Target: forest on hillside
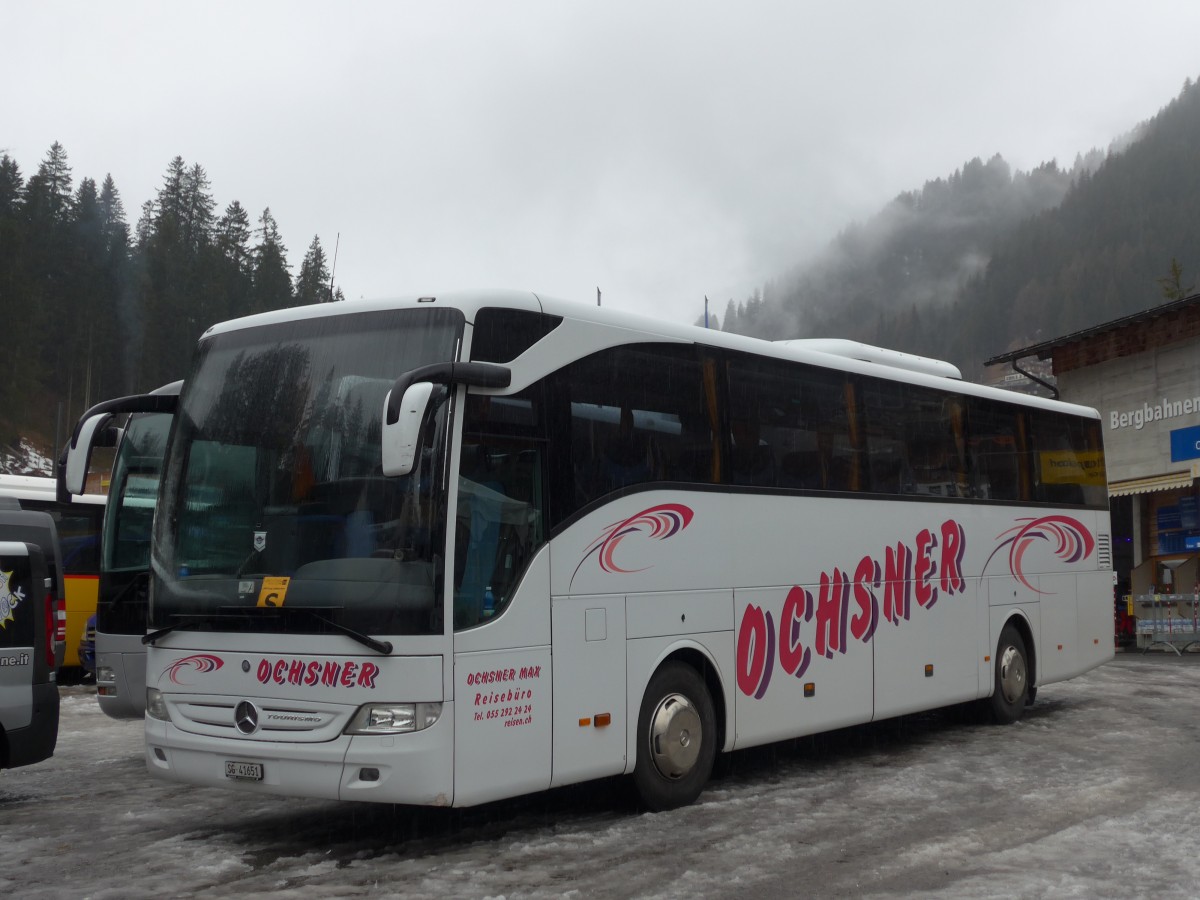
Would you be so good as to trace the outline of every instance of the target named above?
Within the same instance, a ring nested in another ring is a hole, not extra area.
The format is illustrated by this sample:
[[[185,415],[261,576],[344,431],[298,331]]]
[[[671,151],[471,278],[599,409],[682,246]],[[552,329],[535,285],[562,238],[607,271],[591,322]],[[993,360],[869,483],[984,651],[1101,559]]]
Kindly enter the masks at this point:
[[[313,237],[294,279],[277,222],[267,207],[252,224],[250,213],[235,199],[219,213],[205,168],[177,157],[170,161],[156,195],[144,203],[131,230],[119,190],[109,174],[100,182],[85,176],[75,182],[66,149],[56,141],[28,179],[8,153],[0,156],[0,315],[6,338],[0,369],[0,447],[14,447],[20,435],[47,451],[89,405],[104,399],[146,390],[185,376],[197,337],[213,322],[261,311],[343,298],[331,282],[330,263],[318,236]]]
[[[870,221],[845,229],[819,258],[771,281],[745,301],[726,308],[723,329],[767,337],[842,337],[950,360],[972,379],[983,377],[982,362],[991,356],[1130,314],[1191,292],[1200,268],[1200,87],[1187,80],[1179,96],[1147,122],[1108,148],[1079,156],[1068,170],[1051,161],[1028,173],[1013,172],[1001,156],[969,161],[961,170],[896,198]]]
[[[1079,155],[1069,168],[1050,161],[1029,172],[1014,171],[1000,155],[972,160],[951,175],[899,196],[868,221],[845,228],[818,258],[779,275],[741,303],[730,302],[719,322],[725,330],[771,338],[844,337],[952,361],[975,380],[990,356],[1129,314],[1194,291],[1200,266],[1200,87],[1188,80],[1179,95],[1156,115],[1107,149]],[[0,365],[0,456],[22,436],[47,454],[90,403],[152,388],[184,376],[197,337],[213,322],[251,313],[342,298],[318,235],[313,237],[294,278],[277,222],[267,207],[255,219],[236,199],[219,211],[205,168],[178,156],[169,162],[156,196],[144,202],[132,228],[114,179],[74,178],[65,148],[55,142],[28,178],[9,154],[0,154],[0,311],[7,339]]]

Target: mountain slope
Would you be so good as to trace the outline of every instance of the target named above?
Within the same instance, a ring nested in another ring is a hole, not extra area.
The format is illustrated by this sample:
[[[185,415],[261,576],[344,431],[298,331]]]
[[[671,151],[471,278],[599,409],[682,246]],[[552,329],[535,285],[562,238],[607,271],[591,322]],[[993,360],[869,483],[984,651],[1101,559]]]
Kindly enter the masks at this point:
[[[1200,88],[1188,82],[1178,97],[1106,156],[1094,151],[1066,172],[1051,161],[1029,173],[1013,172],[1001,157],[971,161],[949,178],[927,183],[921,191],[901,195],[865,224],[846,229],[816,262],[782,277],[750,301],[726,312],[725,329],[766,336],[846,337],[951,360],[975,378],[982,360],[1015,344],[1058,335],[1155,305],[1165,299],[1159,280],[1169,275],[1173,259],[1182,264],[1185,289],[1200,267]]]

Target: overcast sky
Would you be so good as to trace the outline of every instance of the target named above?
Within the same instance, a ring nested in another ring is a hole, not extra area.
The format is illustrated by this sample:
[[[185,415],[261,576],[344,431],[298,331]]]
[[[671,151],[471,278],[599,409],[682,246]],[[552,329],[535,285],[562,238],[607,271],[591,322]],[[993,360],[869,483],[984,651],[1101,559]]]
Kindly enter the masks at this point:
[[[176,154],[207,169],[219,211],[236,198],[256,218],[269,205],[282,230],[294,273],[315,233],[332,259],[339,234],[336,281],[351,298],[474,287],[522,288],[592,303],[600,286],[605,305],[693,322],[708,294],[714,312],[822,248],[845,224],[866,218],[896,194],[998,152],[1019,170],[1102,146],[1160,110],[1199,69],[1200,4],[1178,0],[1048,2],[646,2],[311,2],[73,3],[0,0],[5,39],[0,58],[0,146],[31,176],[55,139],[66,148],[75,178],[114,176],[132,225]]]

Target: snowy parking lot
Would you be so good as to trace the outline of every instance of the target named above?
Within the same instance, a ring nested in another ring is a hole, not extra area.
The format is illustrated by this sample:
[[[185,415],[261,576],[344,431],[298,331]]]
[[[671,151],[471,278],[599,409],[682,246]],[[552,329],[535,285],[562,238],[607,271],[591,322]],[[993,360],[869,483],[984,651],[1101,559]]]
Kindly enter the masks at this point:
[[[143,770],[141,722],[116,722],[102,715],[89,687],[64,688],[59,747],[52,761],[0,773],[0,895],[17,898],[240,897],[780,897],[813,896],[1069,897],[1196,896],[1200,891],[1200,655],[1177,656],[1128,654],[1072,682],[1048,686],[1021,722],[1009,727],[981,725],[958,713],[941,712],[735,754],[731,768],[691,808],[655,815],[637,811],[620,782],[604,782],[475,809],[432,810],[259,797],[155,782]]]

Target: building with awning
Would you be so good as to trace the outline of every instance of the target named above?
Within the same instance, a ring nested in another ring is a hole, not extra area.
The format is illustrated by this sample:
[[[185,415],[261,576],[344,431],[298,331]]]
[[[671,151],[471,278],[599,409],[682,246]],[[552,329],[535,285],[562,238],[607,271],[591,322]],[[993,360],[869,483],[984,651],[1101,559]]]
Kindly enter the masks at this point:
[[[1008,364],[1014,371],[1029,376],[1062,400],[1098,408],[1102,417],[1109,493],[1113,517],[1114,559],[1122,592],[1191,594],[1200,577],[1200,293],[1076,332],[999,355],[986,361],[987,367]],[[1036,376],[1036,362],[1050,362],[1054,383]]]

